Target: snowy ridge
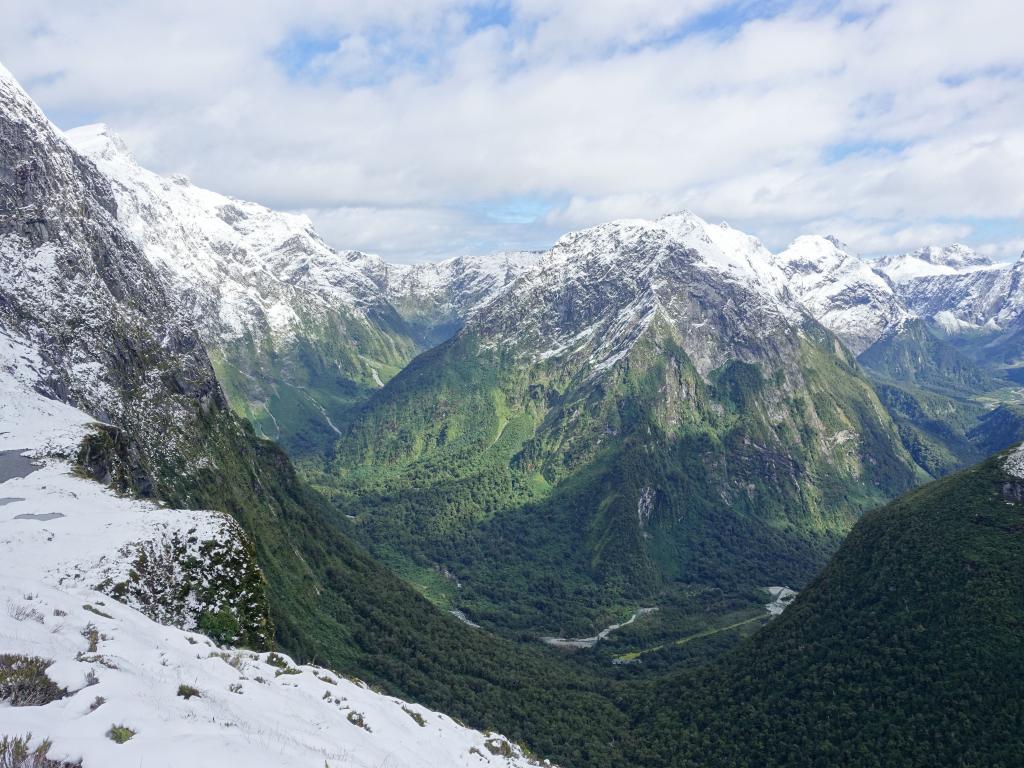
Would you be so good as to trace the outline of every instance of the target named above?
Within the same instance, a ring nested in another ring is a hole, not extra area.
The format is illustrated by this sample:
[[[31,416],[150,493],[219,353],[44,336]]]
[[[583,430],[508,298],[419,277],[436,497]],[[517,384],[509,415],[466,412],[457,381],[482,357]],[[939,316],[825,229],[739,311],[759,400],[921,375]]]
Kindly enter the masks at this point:
[[[968,264],[962,268],[955,268],[946,263],[940,264],[940,270],[922,273],[896,281],[896,290],[907,307],[916,314],[930,319],[947,333],[992,333],[1007,328],[1018,320],[1024,307],[1024,290],[1021,280],[1024,275],[1024,265],[1021,261],[1011,264],[993,264],[983,257],[971,259],[965,256],[963,260]]]
[[[815,236],[801,236],[771,260],[785,273],[787,284],[796,297],[818,321],[838,335],[854,354],[860,354],[875,342],[889,329],[906,319],[910,314],[885,278],[875,272],[867,262],[852,254],[835,238]]]
[[[69,130],[65,136],[78,151],[89,157],[112,182],[118,205],[118,219],[149,258],[171,282],[176,293],[190,300],[193,317],[209,340],[233,340],[249,332],[258,338],[265,332],[281,338],[296,332],[300,317],[320,318],[326,311],[344,308],[363,320],[369,310],[386,307],[386,300],[371,280],[352,263],[362,255],[337,253],[320,239],[307,216],[273,210],[196,187],[183,176],[162,177],[139,166],[123,142],[104,125],[96,124]]]
[[[953,244],[945,247],[927,246],[913,252],[880,258],[876,264],[877,269],[895,283],[904,283],[918,278],[925,277],[956,275],[968,272],[1002,267],[986,257],[961,244]]]
[[[415,264],[389,264],[379,257],[355,252],[348,254],[350,262],[358,266],[385,291],[389,299],[397,303],[410,299],[427,299],[461,312],[489,298],[518,275],[534,266],[540,261],[542,253],[527,251],[510,251],[480,256],[458,256],[440,261]]]
[[[623,220],[564,235],[532,268],[525,270],[491,300],[471,310],[464,333],[482,333],[487,346],[521,351],[533,360],[585,365],[596,375],[618,363],[659,317],[673,325],[698,369],[705,373],[731,359],[747,359],[760,344],[756,338],[768,328],[787,334],[809,317],[786,291],[784,274],[770,262],[771,255],[761,242],[724,225],[713,226],[688,211],[654,220]]]
[[[518,276],[536,267],[544,253],[527,251],[511,251],[482,256],[458,256],[434,263],[406,264],[389,264],[379,257],[356,253],[349,254],[350,262],[365,273],[385,294],[396,311],[414,328],[421,346],[429,347],[444,341],[457,331],[472,310],[490,301]]]

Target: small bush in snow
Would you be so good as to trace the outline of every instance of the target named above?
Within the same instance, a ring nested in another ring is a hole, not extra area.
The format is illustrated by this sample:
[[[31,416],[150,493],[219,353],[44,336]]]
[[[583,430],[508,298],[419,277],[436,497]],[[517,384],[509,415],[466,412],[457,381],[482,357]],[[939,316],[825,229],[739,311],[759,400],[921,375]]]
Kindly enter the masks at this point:
[[[53,662],[44,658],[12,654],[0,654],[0,702],[8,702],[12,706],[39,706],[58,700],[67,695],[67,691],[48,678],[45,671]]]
[[[88,640],[88,653],[94,653],[97,651],[99,639],[99,634],[97,628],[90,622],[83,630],[81,634]]]
[[[402,709],[421,727],[426,727],[426,722],[423,716],[419,713],[407,707],[403,706]]]
[[[136,733],[135,731],[123,725],[112,725],[110,729],[107,733],[108,738],[119,744],[123,744],[132,738]]]
[[[34,748],[30,747],[31,739],[31,733],[23,737],[0,737],[0,768],[81,768],[81,760],[74,763],[50,760],[47,756],[52,743],[48,740],[44,740]]]
[[[362,713],[353,710],[348,713],[347,718],[349,722],[364,729],[369,732],[371,729],[366,723]]]
[[[44,623],[44,618],[43,614],[31,606],[14,603],[8,600],[7,607],[8,614],[13,618],[18,621],[32,620],[38,623]]]
[[[190,685],[184,684],[180,684],[177,691],[177,695],[187,700],[194,696],[197,697],[201,697],[201,692],[196,688]]]

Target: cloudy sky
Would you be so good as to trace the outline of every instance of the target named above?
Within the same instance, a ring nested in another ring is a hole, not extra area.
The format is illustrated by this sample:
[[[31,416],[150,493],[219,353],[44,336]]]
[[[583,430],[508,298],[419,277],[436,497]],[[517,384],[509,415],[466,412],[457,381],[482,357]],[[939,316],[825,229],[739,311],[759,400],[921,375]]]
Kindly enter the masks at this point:
[[[615,218],[657,216],[683,207],[743,229],[780,248],[801,232],[833,233],[866,255],[897,251],[929,243],[966,242],[1002,259],[1018,256],[1024,244],[1024,3],[1013,0],[841,0],[814,2],[774,0],[514,0],[486,3],[433,0],[221,0],[215,3],[186,0],[0,0],[0,58],[61,128],[103,120],[123,136],[144,165],[161,172],[183,172],[203,186],[275,207],[308,212],[333,246],[375,251],[397,262],[549,244],[565,231]]]

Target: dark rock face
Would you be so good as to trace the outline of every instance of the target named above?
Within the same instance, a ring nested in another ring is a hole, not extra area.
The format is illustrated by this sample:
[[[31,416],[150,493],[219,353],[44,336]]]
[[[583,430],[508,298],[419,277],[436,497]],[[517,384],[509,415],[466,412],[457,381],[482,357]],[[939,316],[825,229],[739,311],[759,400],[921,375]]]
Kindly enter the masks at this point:
[[[1024,499],[1024,484],[1017,482],[1013,482],[1007,481],[1002,484],[1001,489],[1002,498],[1008,502],[1021,503]]]

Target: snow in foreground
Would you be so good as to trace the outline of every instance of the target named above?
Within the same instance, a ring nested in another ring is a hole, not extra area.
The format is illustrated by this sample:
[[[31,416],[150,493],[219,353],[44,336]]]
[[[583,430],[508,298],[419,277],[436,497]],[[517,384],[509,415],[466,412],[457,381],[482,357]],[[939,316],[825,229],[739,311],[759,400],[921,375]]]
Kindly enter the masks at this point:
[[[219,650],[204,636],[160,625],[128,607],[85,588],[58,589],[31,578],[13,578],[6,573],[0,586],[0,646],[3,652],[54,659],[46,674],[69,694],[44,706],[0,707],[0,730],[9,735],[31,734],[53,740],[50,759],[82,760],[84,766],[248,766],[330,766],[446,768],[453,766],[524,766],[530,764],[500,737],[488,737],[458,725],[446,716],[372,692],[363,685],[314,667],[296,665],[283,655]],[[106,735],[117,725],[135,732],[128,741],[119,744]],[[195,688],[196,695],[179,695],[180,686]],[[512,750],[515,758],[492,754]]]

